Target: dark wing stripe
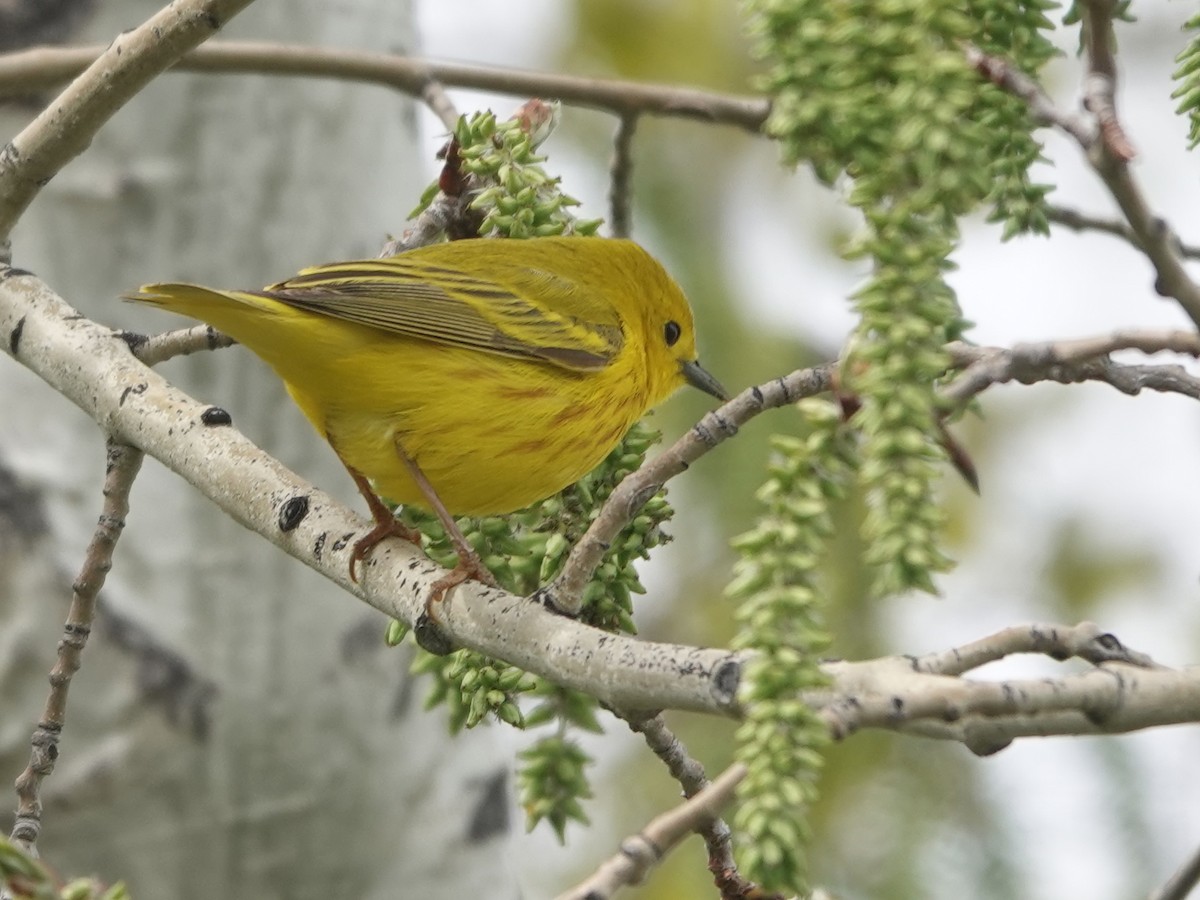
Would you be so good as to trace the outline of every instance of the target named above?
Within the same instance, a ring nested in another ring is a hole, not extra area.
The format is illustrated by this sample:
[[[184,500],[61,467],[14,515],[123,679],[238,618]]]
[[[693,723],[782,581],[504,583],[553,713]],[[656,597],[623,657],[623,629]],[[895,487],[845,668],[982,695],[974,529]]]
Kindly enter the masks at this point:
[[[624,344],[620,325],[583,320],[538,306],[496,283],[426,263],[416,266],[398,258],[352,262],[307,269],[291,279],[256,293],[301,309],[409,337],[520,358],[544,361],[571,369],[596,370],[609,364]],[[573,283],[541,271],[539,275],[562,282],[560,292],[574,292]],[[523,338],[526,324],[532,338],[540,338],[538,344]],[[521,325],[522,337],[515,336],[508,328]]]

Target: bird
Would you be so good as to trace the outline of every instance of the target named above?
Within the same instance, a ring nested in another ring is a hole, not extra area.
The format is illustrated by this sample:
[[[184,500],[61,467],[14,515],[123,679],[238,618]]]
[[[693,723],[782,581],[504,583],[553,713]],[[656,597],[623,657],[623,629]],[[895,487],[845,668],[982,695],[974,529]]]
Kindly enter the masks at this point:
[[[274,370],[301,411],[337,454],[368,505],[375,526],[353,545],[350,578],[357,582],[357,567],[380,541],[394,535],[419,544],[420,535],[398,521],[389,504],[414,504],[435,513],[454,542],[459,564],[434,584],[425,611],[466,578],[495,583],[454,522],[454,516],[507,514],[549,497],[583,477],[604,459],[638,419],[686,384],[723,401],[730,395],[698,361],[692,311],[681,288],[644,248],[626,239],[575,236],[520,239],[468,239],[431,244],[388,257],[318,265],[260,290],[223,290],[185,283],[151,283],[124,297],[207,322],[259,356]]]

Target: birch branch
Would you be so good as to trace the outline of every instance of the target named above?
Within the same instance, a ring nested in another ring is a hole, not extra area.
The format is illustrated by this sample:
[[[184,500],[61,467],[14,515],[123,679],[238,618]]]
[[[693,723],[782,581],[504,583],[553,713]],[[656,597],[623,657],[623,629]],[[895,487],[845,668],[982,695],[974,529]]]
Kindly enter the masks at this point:
[[[411,625],[418,619],[432,583],[445,573],[411,545],[395,538],[378,545],[358,585],[349,582],[349,554],[354,538],[370,524],[293,474],[228,425],[228,416],[204,415],[211,408],[176,389],[136,359],[123,335],[84,318],[32,275],[0,267],[0,347],[78,406],[116,441],[139,448],[168,466],[237,520],[376,609]],[[964,742],[977,752],[992,752],[1015,738],[1028,735],[1117,733],[1200,720],[1200,666],[1168,669],[1117,661],[1059,679],[993,682],[920,671],[909,657],[889,657],[878,660],[824,664],[833,687],[801,698],[822,712],[837,738],[870,726]],[[513,664],[626,711],[680,709],[736,717],[740,712],[735,698],[746,656],[731,651],[643,641],[598,630],[506,592],[469,582],[451,592],[439,609],[440,625],[452,642]],[[1037,644],[1006,639],[1013,652]]]
[[[24,850],[32,853],[41,830],[42,805],[40,795],[41,782],[53,771],[58,755],[58,746],[66,720],[68,692],[74,675],[80,668],[84,649],[92,630],[96,614],[97,596],[112,566],[113,552],[123,530],[129,509],[129,494],[141,466],[143,453],[117,443],[110,439],[107,443],[106,476],[102,492],[104,498],[101,515],[86,552],[82,568],[73,585],[71,601],[57,653],[57,659],[49,678],[51,688],[41,717],[33,733],[30,762],[15,782],[18,804],[11,839]]]

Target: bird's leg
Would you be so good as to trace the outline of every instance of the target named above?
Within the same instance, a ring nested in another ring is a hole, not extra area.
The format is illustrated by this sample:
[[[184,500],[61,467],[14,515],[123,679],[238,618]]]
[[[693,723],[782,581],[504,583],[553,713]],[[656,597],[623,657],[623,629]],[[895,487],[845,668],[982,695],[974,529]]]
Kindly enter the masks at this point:
[[[493,574],[486,567],[464,536],[432,485],[416,463],[406,452],[397,438],[394,442],[397,454],[408,470],[411,478],[423,494],[445,529],[459,557],[459,561],[453,570],[435,582],[425,604],[425,614],[435,621],[433,606],[441,601],[449,590],[468,580],[475,580],[492,587],[497,587]]]
[[[350,560],[350,575],[352,582],[358,583],[357,564],[379,543],[388,537],[397,536],[420,547],[421,536],[419,532],[396,519],[393,513],[375,492],[365,477],[342,459],[342,461],[367,504],[376,525],[354,544]]]

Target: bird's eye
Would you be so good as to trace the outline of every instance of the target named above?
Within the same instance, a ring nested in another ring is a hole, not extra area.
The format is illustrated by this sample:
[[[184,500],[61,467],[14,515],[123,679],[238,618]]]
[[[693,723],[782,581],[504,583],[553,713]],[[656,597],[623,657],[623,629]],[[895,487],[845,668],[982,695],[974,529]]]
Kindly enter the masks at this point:
[[[681,336],[681,329],[678,323],[672,320],[667,322],[664,327],[664,338],[668,347],[675,345]]]

